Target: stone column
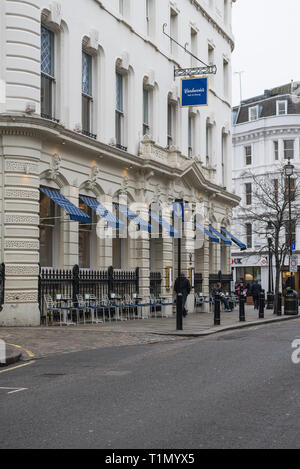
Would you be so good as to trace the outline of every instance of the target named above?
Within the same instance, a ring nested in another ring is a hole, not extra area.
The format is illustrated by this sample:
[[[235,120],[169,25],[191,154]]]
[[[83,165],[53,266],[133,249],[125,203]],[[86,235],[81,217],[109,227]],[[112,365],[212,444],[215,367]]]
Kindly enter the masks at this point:
[[[203,269],[202,273],[203,277],[203,295],[209,297],[209,289],[210,261],[211,261],[210,256],[210,250],[209,245],[210,247],[210,241],[205,237],[204,245],[203,250]],[[209,308],[208,303],[207,305],[206,303],[205,308],[208,312]]]
[[[63,250],[63,254],[61,257],[62,260],[61,267],[65,269],[71,269],[79,263],[79,239],[78,235],[79,229],[79,222],[70,220],[70,216],[63,210],[61,212],[63,221],[61,229],[61,235]],[[72,186],[65,186],[61,191],[64,196],[71,202],[76,206],[78,206],[79,196],[79,192],[78,187]]]
[[[113,264],[112,253],[113,237],[117,236],[116,235],[116,228],[108,228],[107,231],[106,236],[104,236],[103,229],[97,230],[97,242],[96,240],[97,246],[97,252],[98,256],[97,263],[98,269],[103,270],[108,269]],[[113,213],[112,199],[108,196],[101,196],[103,197],[98,197],[98,201],[102,203],[103,205],[108,204],[107,208]],[[100,219],[97,214],[97,221],[103,224],[103,219]],[[108,237],[108,233],[111,233],[111,237]]]
[[[136,267],[139,268],[139,296],[145,300],[150,298],[150,246],[149,235],[148,231],[139,231],[137,239],[130,239],[130,241],[135,247],[135,253]],[[140,217],[144,220],[148,220],[149,213],[146,206],[140,210]],[[146,308],[142,308],[143,314],[147,315],[148,311],[146,311]]]
[[[11,131],[3,135],[2,140],[1,174],[2,178],[2,210],[1,244],[2,260],[6,266],[5,299],[4,307],[0,315],[0,326],[36,326],[40,324],[40,316],[38,300],[39,252],[39,163],[41,155],[41,142],[36,139],[33,134],[16,131],[14,135]]]

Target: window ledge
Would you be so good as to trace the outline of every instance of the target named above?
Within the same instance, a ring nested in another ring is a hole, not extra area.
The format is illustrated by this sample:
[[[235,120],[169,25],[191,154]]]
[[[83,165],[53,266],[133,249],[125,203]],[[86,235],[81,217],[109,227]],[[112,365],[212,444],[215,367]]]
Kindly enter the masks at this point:
[[[97,135],[92,133],[88,131],[86,131],[82,129],[81,131],[80,129],[80,133],[81,133],[86,136],[95,140],[97,139]]]
[[[58,123],[60,122],[60,120],[55,118],[52,116],[45,114],[41,113],[41,118],[52,121]]]

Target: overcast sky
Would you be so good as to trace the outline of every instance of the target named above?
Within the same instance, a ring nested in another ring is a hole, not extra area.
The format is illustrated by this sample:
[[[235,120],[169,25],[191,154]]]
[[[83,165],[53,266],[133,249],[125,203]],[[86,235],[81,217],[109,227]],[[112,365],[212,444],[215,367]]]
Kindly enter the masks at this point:
[[[233,5],[233,29],[236,45],[233,55],[233,72],[243,71],[242,80],[243,100],[263,93],[267,89],[288,83],[292,79],[300,81],[300,0],[237,0]],[[240,98],[239,76],[233,74],[233,105],[239,104]]]

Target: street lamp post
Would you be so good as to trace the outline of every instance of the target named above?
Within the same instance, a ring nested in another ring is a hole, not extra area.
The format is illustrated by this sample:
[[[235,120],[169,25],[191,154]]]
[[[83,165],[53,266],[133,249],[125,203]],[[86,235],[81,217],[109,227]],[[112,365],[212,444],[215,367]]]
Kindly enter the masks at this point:
[[[289,245],[289,250],[290,260],[293,253],[292,246],[292,223],[291,202],[291,177],[293,176],[294,172],[294,167],[291,163],[289,158],[288,163],[284,168],[286,177],[288,178],[288,191],[289,213],[289,231],[288,235]],[[295,279],[293,273],[291,273],[291,288],[294,289],[295,287]]]
[[[267,309],[273,309],[274,307],[274,302],[273,281],[273,277],[272,256],[273,258],[272,251],[272,224],[273,223],[269,222],[267,227],[268,249],[268,261],[269,259],[268,266],[269,273],[268,278],[268,283],[267,304]]]

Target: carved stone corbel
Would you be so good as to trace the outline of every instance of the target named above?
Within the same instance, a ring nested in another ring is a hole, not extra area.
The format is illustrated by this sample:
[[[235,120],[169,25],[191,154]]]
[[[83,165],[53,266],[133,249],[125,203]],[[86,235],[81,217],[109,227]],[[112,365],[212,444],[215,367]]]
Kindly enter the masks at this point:
[[[94,190],[96,187],[97,183],[97,179],[100,171],[99,167],[95,166],[93,168],[92,166],[90,178],[87,182],[86,185],[87,189],[92,190]]]
[[[62,159],[60,155],[56,153],[52,155],[52,157],[51,168],[47,171],[46,178],[50,180],[56,180],[59,174],[61,166]]]

